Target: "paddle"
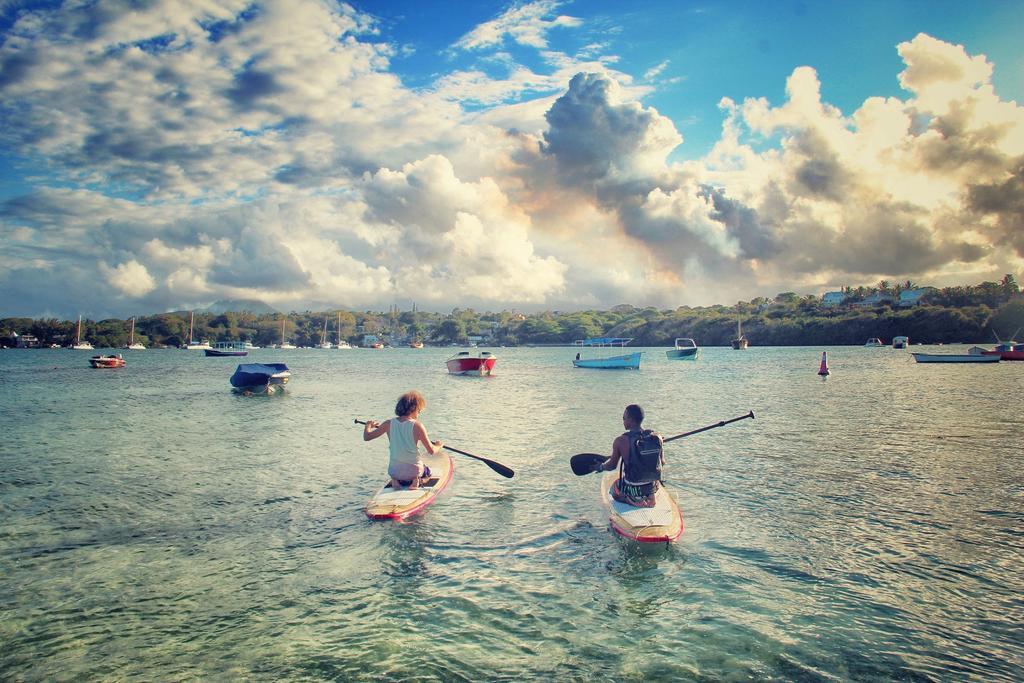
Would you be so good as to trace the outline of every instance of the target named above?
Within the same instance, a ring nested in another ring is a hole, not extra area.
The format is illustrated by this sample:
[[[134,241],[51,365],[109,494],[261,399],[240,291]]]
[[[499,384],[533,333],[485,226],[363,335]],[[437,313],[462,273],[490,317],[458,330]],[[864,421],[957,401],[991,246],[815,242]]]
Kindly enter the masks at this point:
[[[514,471],[510,468],[498,462],[469,453],[450,446],[444,445],[442,448],[480,461],[484,463],[494,471],[504,477],[509,478],[514,477]],[[354,423],[366,425],[366,422],[355,418]]]
[[[583,453],[571,456],[570,467],[575,475],[580,476],[594,472],[610,458],[603,455],[591,453]],[[749,410],[748,414],[727,420],[722,421],[697,429],[664,439],[664,443],[666,443],[738,421],[745,419],[754,419],[754,413]]]

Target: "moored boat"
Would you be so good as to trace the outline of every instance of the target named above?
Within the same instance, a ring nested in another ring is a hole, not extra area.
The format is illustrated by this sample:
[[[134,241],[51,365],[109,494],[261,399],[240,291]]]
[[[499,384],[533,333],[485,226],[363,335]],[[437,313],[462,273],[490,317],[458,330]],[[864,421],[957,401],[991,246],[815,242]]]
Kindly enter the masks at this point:
[[[188,341],[184,347],[187,350],[206,350],[211,348],[208,342],[204,340],[202,341],[196,341],[193,336],[194,328],[194,310],[190,314],[190,323],[189,328]]]
[[[906,348],[909,344],[909,338],[906,336],[894,336],[892,342],[892,347],[895,349],[902,349]]]
[[[447,360],[446,365],[449,373],[456,375],[472,375],[487,376],[491,374],[496,363],[497,357],[487,351],[481,351],[474,355],[467,351],[462,351]]]
[[[655,495],[655,505],[649,508],[635,507],[615,500],[611,495],[612,487],[619,477],[618,471],[609,471],[604,474],[601,480],[601,495],[603,504],[608,514],[611,527],[616,534],[631,541],[642,543],[670,543],[678,538],[683,532],[684,527],[682,515],[676,502],[662,483]]]
[[[883,341],[880,338],[874,337],[870,338],[865,342],[864,347],[884,347],[885,345]]]
[[[134,316],[131,320],[130,338],[129,342],[125,348],[131,350],[145,350],[146,347],[142,343],[135,342],[134,338],[135,320]]]
[[[599,356],[588,358],[582,358],[582,351],[577,353],[573,363],[574,367],[581,368],[612,369],[639,369],[643,352],[639,351],[626,354],[621,354],[609,356]],[[574,345],[582,348],[587,347],[605,349],[618,347],[623,349],[633,338],[625,338],[607,337],[605,338],[595,338],[574,341]]]
[[[414,341],[409,343],[409,347],[415,349],[420,349],[424,348],[424,346],[423,342],[419,341]]]
[[[75,350],[95,350],[92,344],[87,341],[82,340],[81,336],[82,322],[82,318],[79,314],[76,333],[76,340],[71,348]]]
[[[372,496],[365,506],[365,513],[370,519],[379,520],[387,519],[402,520],[422,510],[435,501],[438,496],[449,484],[453,478],[454,468],[451,456],[446,453],[437,453],[433,455],[422,455],[423,462],[430,470],[430,478],[416,489],[401,488],[392,489],[390,480]]]
[[[674,348],[666,351],[666,357],[669,359],[696,359],[699,353],[699,349],[694,340],[690,338],[676,338],[674,344]]]
[[[743,350],[748,348],[749,342],[742,332],[742,319],[738,317],[737,322],[737,337],[730,342],[731,348],[735,350]]]
[[[995,348],[982,351],[985,356],[997,356],[1002,360],[1010,361],[1011,360],[1020,360],[1024,361],[1024,343],[1020,343],[1013,341],[999,343]]]
[[[972,352],[965,354],[937,354],[914,352],[911,354],[917,363],[996,363],[1000,361],[1000,357],[993,355],[985,355],[979,351],[975,352],[972,348]]]
[[[90,357],[90,365],[94,368],[114,368],[125,367],[126,363],[121,354],[114,354],[110,355],[101,355]]]
[[[286,364],[282,363],[250,363],[238,365],[235,372],[229,379],[230,384],[238,391],[242,393],[264,393],[271,394],[284,390],[284,386],[290,380],[291,374]]]
[[[248,355],[248,350],[246,350],[244,342],[236,341],[230,341],[226,342],[216,342],[212,348],[206,348],[204,351],[206,356],[224,357],[225,356],[239,357]]]

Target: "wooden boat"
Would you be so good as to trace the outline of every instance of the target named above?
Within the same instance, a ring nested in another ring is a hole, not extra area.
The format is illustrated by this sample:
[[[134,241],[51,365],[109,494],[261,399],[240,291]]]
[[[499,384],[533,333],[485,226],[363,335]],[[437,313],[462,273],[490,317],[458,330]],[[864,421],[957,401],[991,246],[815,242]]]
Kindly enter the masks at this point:
[[[984,355],[982,352],[962,354],[937,354],[914,352],[911,354],[917,363],[994,363],[1000,361],[1000,357],[995,355]]]
[[[601,481],[601,492],[602,502],[609,516],[609,522],[614,532],[626,539],[640,543],[670,543],[678,538],[682,533],[684,528],[682,515],[677,504],[665,486],[661,485],[655,496],[655,506],[650,508],[635,507],[615,500],[611,495],[612,487],[619,477],[618,471],[609,471],[604,474]]]
[[[432,455],[424,455],[422,459],[431,472],[430,478],[417,489],[412,490],[402,487],[396,490],[391,487],[390,480],[376,493],[370,499],[366,505],[365,512],[370,519],[379,520],[387,519],[402,520],[422,510],[435,501],[437,497],[449,484],[453,478],[454,468],[451,456],[445,452]]]
[[[90,357],[90,363],[93,368],[116,368],[125,367],[126,363],[121,354],[114,355],[101,355]]]
[[[574,367],[581,368],[612,369],[639,369],[643,352],[637,352],[608,356],[588,358],[582,358],[582,351],[577,353],[573,363]],[[574,345],[582,348],[586,347],[603,349],[619,347],[624,348],[633,338],[619,338],[609,337],[574,341]]]
[[[248,350],[246,350],[244,342],[236,341],[230,341],[226,342],[216,342],[212,348],[206,348],[204,351],[206,356],[225,357],[223,356],[239,357],[248,355]]]
[[[475,356],[468,351],[462,351],[447,360],[446,365],[449,373],[456,375],[468,375],[489,376],[492,372],[497,360],[495,356],[487,351],[478,352]]]
[[[892,342],[892,348],[897,349],[902,349],[906,348],[909,344],[909,338],[906,336],[894,336]]]
[[[732,349],[737,350],[743,350],[748,348],[749,342],[742,332],[742,328],[741,324],[742,322],[741,318],[737,318],[737,337],[730,342]]]
[[[287,366],[283,363],[251,363],[238,365],[235,372],[228,381],[240,393],[260,394],[265,393],[269,395],[284,390],[284,386],[290,381],[291,374]]]
[[[676,338],[674,344],[674,348],[666,351],[666,357],[669,359],[696,359],[698,355],[699,351],[698,347],[693,339],[687,338]]]
[[[94,347],[87,341],[83,341],[81,337],[82,319],[80,314],[79,316],[77,325],[76,338],[75,342],[71,348],[75,350],[94,350]]]

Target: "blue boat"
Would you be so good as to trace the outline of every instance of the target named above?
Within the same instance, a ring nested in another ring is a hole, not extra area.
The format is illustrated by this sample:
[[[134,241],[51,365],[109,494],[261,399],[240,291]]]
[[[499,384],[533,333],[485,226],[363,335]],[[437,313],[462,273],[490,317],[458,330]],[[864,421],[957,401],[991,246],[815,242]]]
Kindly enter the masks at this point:
[[[291,374],[287,366],[282,363],[261,363],[239,364],[230,379],[230,383],[238,392],[250,394],[265,393],[269,395],[284,390],[284,386],[289,381]]]
[[[577,353],[573,363],[574,367],[583,368],[614,369],[639,369],[642,352],[587,358],[582,358],[582,351]],[[606,338],[595,338],[584,340],[576,340],[573,345],[581,347],[612,348],[617,347],[622,348],[632,340],[631,338],[604,337]]]

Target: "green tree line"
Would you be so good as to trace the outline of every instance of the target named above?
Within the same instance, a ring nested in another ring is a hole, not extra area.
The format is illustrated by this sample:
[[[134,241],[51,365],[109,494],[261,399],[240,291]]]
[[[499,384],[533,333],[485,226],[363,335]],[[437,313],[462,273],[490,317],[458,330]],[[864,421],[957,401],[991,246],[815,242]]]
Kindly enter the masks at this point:
[[[678,337],[692,337],[701,346],[725,346],[736,336],[738,320],[752,345],[837,345],[862,344],[869,337],[909,336],[914,343],[986,343],[1011,337],[1024,327],[1024,298],[1011,274],[1001,282],[930,290],[917,305],[902,308],[893,302],[867,306],[860,303],[872,293],[888,291],[885,280],[876,287],[844,288],[851,300],[837,306],[827,306],[817,297],[784,292],[771,299],[761,297],[732,306],[682,307],[672,310],[621,305],[611,309],[568,312],[548,311],[526,315],[507,310],[499,313],[455,309],[449,313],[392,310],[385,312],[339,310],[282,314],[254,314],[246,312],[195,313],[192,336],[194,340],[223,341],[250,341],[258,346],[269,346],[285,340],[298,346],[316,346],[322,339],[360,344],[364,335],[374,335],[395,344],[416,340],[439,344],[464,343],[471,337],[480,337],[492,345],[569,344],[575,340],[603,336],[632,337],[634,346],[668,346]],[[75,340],[77,321],[21,318],[0,318],[0,345],[15,346],[14,333],[36,337],[40,346],[66,346]],[[190,312],[179,311],[136,318],[134,338],[149,347],[177,347],[188,343]],[[125,346],[129,340],[130,320],[82,320],[82,337],[98,348]]]

